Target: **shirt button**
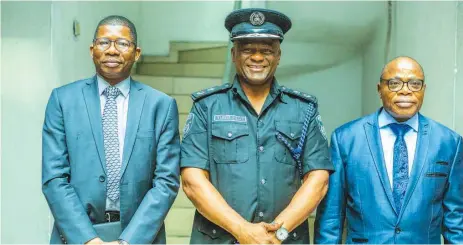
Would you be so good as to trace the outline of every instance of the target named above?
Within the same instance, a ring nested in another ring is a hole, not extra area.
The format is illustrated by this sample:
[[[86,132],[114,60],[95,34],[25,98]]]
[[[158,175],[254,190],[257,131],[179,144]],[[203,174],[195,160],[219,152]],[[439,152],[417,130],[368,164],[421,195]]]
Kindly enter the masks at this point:
[[[229,131],[227,135],[229,136],[227,137],[232,137],[233,134],[230,132]]]
[[[216,230],[214,228],[212,231],[213,234],[216,234]]]
[[[401,231],[400,227],[397,227],[395,230],[396,235],[397,234],[401,233]]]
[[[265,179],[261,179],[261,183],[264,184],[266,183],[266,180]]]
[[[260,152],[263,152],[264,151],[264,147],[262,146],[261,146],[258,148]]]
[[[297,233],[295,231],[293,234],[293,237],[297,238],[295,237],[297,237]]]
[[[105,176],[101,175],[100,177],[99,175],[99,180],[100,182],[104,182],[105,180]]]
[[[264,216],[263,212],[259,212],[259,217],[263,217]]]
[[[293,137],[295,136],[295,133],[290,133],[290,136]]]

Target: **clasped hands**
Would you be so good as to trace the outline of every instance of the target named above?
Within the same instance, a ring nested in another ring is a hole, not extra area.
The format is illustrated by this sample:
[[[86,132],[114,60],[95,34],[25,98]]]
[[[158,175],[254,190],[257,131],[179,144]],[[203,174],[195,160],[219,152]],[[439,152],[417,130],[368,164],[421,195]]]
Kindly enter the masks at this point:
[[[239,233],[234,236],[238,240],[239,244],[281,244],[281,241],[276,238],[275,232],[283,225],[276,223],[267,223],[263,222],[257,223],[252,223],[246,222],[240,226]]]

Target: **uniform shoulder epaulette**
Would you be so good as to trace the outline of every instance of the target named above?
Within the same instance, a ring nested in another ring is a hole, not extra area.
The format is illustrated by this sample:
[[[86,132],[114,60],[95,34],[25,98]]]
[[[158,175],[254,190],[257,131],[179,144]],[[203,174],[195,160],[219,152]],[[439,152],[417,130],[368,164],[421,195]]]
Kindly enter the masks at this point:
[[[315,96],[302,92],[295,90],[282,86],[281,87],[281,91],[286,94],[288,94],[292,96],[294,96],[303,100],[317,104],[317,99]]]
[[[209,96],[216,93],[228,90],[232,86],[230,83],[226,83],[221,85],[216,86],[201,90],[192,94],[191,93],[191,97],[195,102],[201,99]]]

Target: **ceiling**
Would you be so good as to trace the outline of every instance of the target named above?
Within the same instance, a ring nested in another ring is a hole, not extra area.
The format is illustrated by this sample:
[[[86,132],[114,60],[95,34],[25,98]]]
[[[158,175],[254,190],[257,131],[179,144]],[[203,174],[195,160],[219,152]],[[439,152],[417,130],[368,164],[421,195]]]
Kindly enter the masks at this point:
[[[292,27],[285,36],[285,39],[282,45],[283,54],[282,59],[283,61],[279,69],[279,75],[286,75],[295,74],[303,72],[312,72],[329,68],[341,63],[359,54],[372,38],[379,23],[385,20],[387,16],[387,1],[360,1],[356,2],[348,1],[266,1],[266,8],[277,10],[283,12],[291,18],[292,22]]]

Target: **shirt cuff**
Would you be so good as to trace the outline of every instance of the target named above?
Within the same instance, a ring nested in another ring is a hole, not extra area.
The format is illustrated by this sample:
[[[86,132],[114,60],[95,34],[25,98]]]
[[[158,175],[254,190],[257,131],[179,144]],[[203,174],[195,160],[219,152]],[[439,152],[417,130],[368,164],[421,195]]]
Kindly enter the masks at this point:
[[[304,175],[311,171],[316,170],[327,170],[329,173],[330,174],[334,172],[334,167],[332,163],[329,159],[323,158],[325,159],[312,159],[307,161],[307,163],[303,164],[303,175]]]
[[[181,168],[187,168],[189,167],[198,168],[209,171],[209,161],[207,160],[195,158],[181,158]]]

